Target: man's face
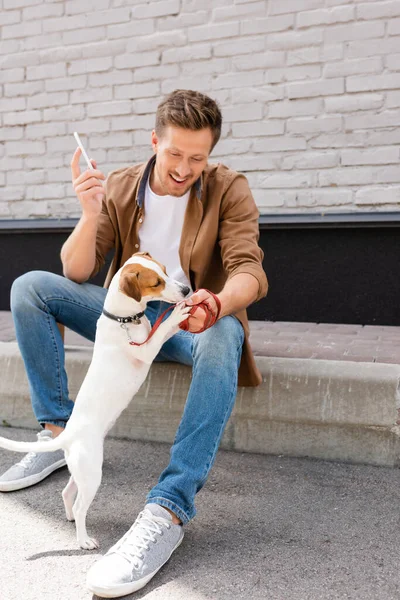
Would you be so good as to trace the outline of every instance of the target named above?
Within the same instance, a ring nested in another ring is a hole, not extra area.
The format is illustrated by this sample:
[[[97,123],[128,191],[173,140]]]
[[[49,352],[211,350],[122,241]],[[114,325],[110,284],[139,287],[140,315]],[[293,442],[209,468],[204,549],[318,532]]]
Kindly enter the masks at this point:
[[[156,155],[156,162],[151,176],[150,183],[153,192],[159,195],[169,195],[180,197],[186,193],[199,177],[206,166],[213,142],[213,137],[210,127],[195,131],[168,125],[159,138],[153,130],[152,134],[152,145]]]

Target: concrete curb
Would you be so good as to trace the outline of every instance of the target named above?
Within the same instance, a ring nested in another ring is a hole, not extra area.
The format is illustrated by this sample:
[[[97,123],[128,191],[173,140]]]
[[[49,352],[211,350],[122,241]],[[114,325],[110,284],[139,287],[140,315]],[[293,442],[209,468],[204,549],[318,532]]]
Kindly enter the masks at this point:
[[[226,430],[222,445],[225,449],[270,454],[280,454],[393,466],[399,465],[399,428],[396,423],[399,406],[400,365],[304,359],[257,357],[257,363],[263,375],[263,383],[257,388],[240,388],[235,408]],[[153,365],[144,385],[110,432],[114,437],[149,441],[172,442],[181,416],[190,381],[190,368],[170,363]],[[21,357],[16,342],[0,343],[0,423],[16,427],[38,428],[31,410],[28,386]],[[66,361],[70,384],[70,398],[75,398],[90,362],[92,349],[66,345]]]

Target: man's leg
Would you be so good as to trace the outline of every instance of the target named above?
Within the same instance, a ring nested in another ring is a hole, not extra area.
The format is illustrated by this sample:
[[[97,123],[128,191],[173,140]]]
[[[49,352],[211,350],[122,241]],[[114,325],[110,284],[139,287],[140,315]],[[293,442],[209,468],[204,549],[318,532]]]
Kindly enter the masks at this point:
[[[194,498],[205,482],[213,463],[224,429],[232,410],[237,392],[237,376],[241,355],[244,335],[242,326],[235,317],[224,317],[210,329],[198,335],[182,331],[166,342],[156,360],[171,360],[193,366],[192,380],[184,411],[171,452],[170,463],[161,475],[158,483],[148,494],[146,506],[126,535],[99,561],[89,570],[87,583],[90,590],[100,596],[116,597],[136,591],[145,586],[181,543],[183,536],[183,527],[176,522],[186,523],[195,515]]]
[[[90,284],[78,284],[58,275],[41,271],[32,271],[20,277],[14,282],[11,292],[11,306],[18,344],[23,358],[28,379],[33,411],[38,421],[46,431],[39,432],[38,437],[42,440],[50,439],[52,431],[62,431],[72,411],[73,403],[69,398],[67,377],[65,367],[64,344],[56,322],[61,323],[91,340],[94,339],[97,320],[101,312],[106,293],[106,289]],[[56,469],[66,464],[62,450],[54,453],[29,454],[0,477],[0,491],[10,491],[31,485],[40,481]]]

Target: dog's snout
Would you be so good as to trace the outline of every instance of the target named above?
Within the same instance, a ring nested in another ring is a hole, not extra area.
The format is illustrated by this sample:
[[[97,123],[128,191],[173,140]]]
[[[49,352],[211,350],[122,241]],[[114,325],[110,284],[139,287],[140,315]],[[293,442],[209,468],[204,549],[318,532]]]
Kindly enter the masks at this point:
[[[184,285],[185,286],[182,286],[181,290],[184,297],[185,297],[190,293],[190,289],[189,287]]]

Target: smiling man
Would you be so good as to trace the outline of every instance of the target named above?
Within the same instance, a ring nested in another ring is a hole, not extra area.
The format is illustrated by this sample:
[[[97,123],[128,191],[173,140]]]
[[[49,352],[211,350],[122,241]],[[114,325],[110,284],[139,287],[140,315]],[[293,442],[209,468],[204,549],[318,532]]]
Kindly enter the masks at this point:
[[[220,164],[209,164],[208,158],[221,133],[221,113],[215,101],[202,93],[178,89],[163,100],[157,110],[155,127],[151,139],[154,155],[148,162],[111,172],[103,188],[104,174],[99,170],[79,172],[80,149],[76,151],[71,162],[73,185],[82,207],[81,219],[61,250],[65,278],[47,272],[30,272],[16,280],[12,289],[11,302],[17,337],[29,380],[33,410],[43,429],[37,436],[48,440],[62,431],[72,411],[64,364],[63,342],[57,326],[57,321],[93,341],[109,282],[121,265],[136,251],[146,251],[166,265],[168,274],[189,286],[194,293],[187,302],[192,305],[207,304],[208,310],[198,307],[189,318],[185,328],[166,342],[156,360],[178,362],[192,366],[192,379],[182,418],[170,454],[170,460],[154,488],[148,493],[145,507],[129,530],[88,572],[88,588],[100,597],[119,597],[139,590],[152,578],[183,540],[183,527],[195,516],[195,495],[205,484],[234,404],[238,382],[243,385],[258,385],[261,379],[249,346],[246,307],[267,293],[267,281],[262,266],[262,252],[258,245],[258,211],[244,176]],[[0,477],[0,492],[20,489],[37,483],[65,464],[63,456],[31,453]],[[87,282],[104,264],[106,255],[112,248],[116,251],[103,289]],[[165,307],[163,302],[148,303],[146,314],[153,324]]]

